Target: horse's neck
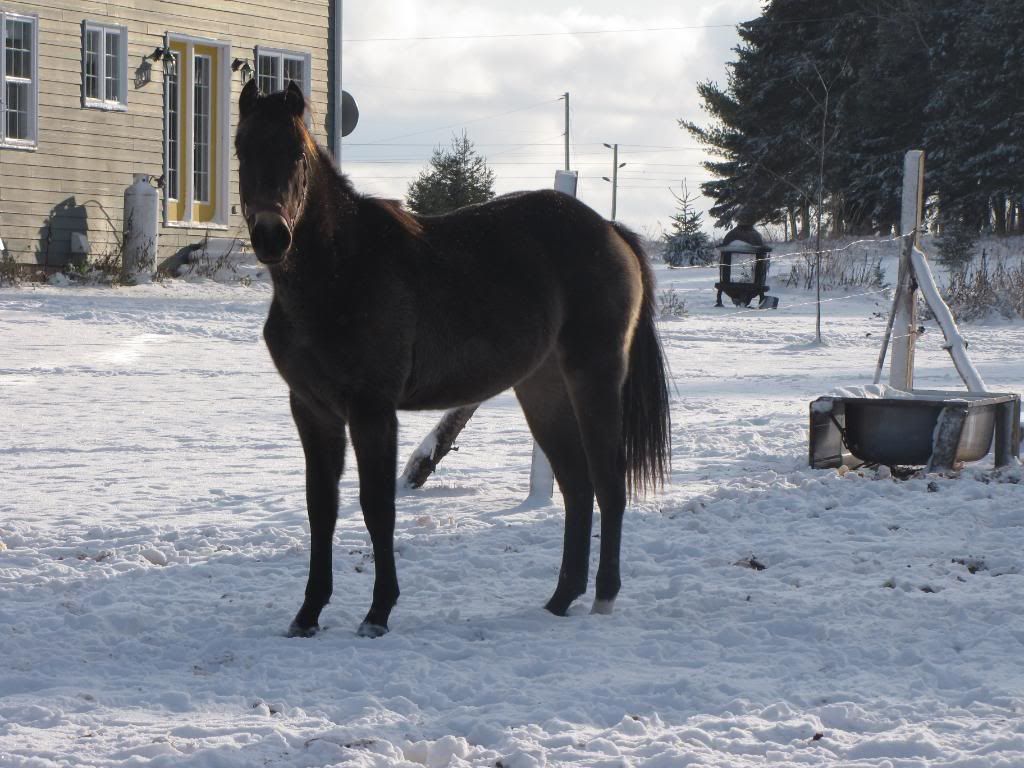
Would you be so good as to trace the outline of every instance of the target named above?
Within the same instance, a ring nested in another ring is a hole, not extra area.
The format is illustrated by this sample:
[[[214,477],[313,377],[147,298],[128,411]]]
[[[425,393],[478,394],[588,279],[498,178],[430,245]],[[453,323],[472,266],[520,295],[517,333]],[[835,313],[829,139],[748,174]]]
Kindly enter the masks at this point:
[[[307,194],[306,208],[296,225],[293,253],[289,254],[290,263],[273,277],[276,289],[286,300],[286,295],[295,293],[307,301],[318,295],[330,293],[332,282],[344,279],[346,270],[344,263],[349,256],[351,234],[358,205],[357,195],[348,179],[341,175],[326,156],[320,155]]]
[[[344,232],[357,210],[357,194],[348,179],[338,172],[329,158],[322,154],[318,158],[307,196],[307,207],[297,226],[305,240],[311,239],[328,247],[336,247],[338,243],[324,243],[325,239],[331,241],[338,239]]]

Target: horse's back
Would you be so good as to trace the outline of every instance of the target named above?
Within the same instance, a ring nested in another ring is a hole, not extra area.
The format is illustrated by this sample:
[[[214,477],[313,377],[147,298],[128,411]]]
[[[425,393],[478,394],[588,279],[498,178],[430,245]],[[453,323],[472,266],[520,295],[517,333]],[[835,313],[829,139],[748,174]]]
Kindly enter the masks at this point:
[[[546,190],[508,195],[445,215],[418,218],[423,230],[414,268],[418,311],[416,359],[404,407],[445,407],[462,402],[485,399],[515,384],[534,370],[557,347],[569,347],[589,358],[600,346],[622,341],[631,331],[641,298],[639,263],[631,249],[603,218],[587,206],[562,193]]]
[[[464,208],[447,215],[420,218],[425,240],[430,246],[431,256],[439,259],[438,266],[454,272],[449,278],[462,276],[478,285],[487,282],[499,287],[508,285],[510,293],[517,293],[515,283],[522,283],[536,294],[551,291],[572,295],[591,288],[613,289],[637,271],[637,260],[631,249],[608,222],[591,208],[572,197],[553,190],[538,190],[505,195],[488,202]]]

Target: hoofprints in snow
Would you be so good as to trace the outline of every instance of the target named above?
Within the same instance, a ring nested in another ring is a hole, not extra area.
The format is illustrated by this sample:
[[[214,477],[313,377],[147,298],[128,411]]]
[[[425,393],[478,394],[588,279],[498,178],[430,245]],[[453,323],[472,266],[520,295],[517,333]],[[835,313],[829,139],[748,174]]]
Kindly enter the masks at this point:
[[[281,635],[301,588],[307,546],[301,456],[286,400],[259,336],[270,288],[175,283],[122,290],[31,288],[0,291],[0,388],[4,417],[0,422],[0,766],[543,766],[1014,766],[1024,762],[1024,576],[1024,493],[1017,471],[997,474],[984,462],[953,478],[929,477],[897,482],[878,473],[812,471],[805,466],[807,402],[839,386],[860,387],[870,380],[889,303],[881,292],[827,303],[824,346],[813,346],[813,307],[802,293],[785,293],[775,313],[712,310],[707,275],[661,271],[662,286],[686,297],[689,317],[659,323],[674,381],[674,473],[666,492],[626,510],[623,587],[614,616],[550,617],[540,600],[557,573],[562,541],[561,505],[524,507],[531,443],[517,405],[505,394],[485,405],[427,487],[398,498],[397,566],[405,587],[391,635],[373,641],[355,637],[356,606],[344,597],[367,593],[374,569],[350,471],[342,480],[331,625],[310,641]],[[993,390],[1024,391],[1024,325],[965,325],[974,362]],[[957,389],[957,377],[933,328],[917,344],[917,386]],[[399,456],[405,456],[436,421],[437,414],[402,414]]]

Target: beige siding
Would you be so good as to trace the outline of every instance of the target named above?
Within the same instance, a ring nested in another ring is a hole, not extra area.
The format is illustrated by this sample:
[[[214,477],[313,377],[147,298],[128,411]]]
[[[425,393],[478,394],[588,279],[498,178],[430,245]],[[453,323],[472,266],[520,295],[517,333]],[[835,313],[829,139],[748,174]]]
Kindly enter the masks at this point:
[[[69,232],[88,228],[92,256],[115,250],[122,222],[123,192],[137,172],[158,176],[164,173],[164,82],[159,63],[154,66],[151,82],[136,90],[132,76],[144,57],[163,44],[166,33],[214,39],[231,44],[230,56],[253,61],[253,49],[258,45],[310,54],[314,134],[325,144],[328,107],[328,20],[330,0],[293,0],[285,4],[274,0],[123,0],[116,2],[91,2],[87,0],[0,0],[0,9],[39,16],[39,73],[38,146],[34,151],[0,149],[0,237],[19,262],[59,265],[68,261]],[[128,29],[128,111],[112,112],[82,108],[82,21],[125,25]],[[162,258],[202,239],[207,228],[160,227]],[[245,237],[245,225],[237,211],[236,160],[229,157],[230,220],[227,228],[210,228],[210,237]],[[237,100],[242,84],[238,73],[231,73],[231,137],[237,118]]]

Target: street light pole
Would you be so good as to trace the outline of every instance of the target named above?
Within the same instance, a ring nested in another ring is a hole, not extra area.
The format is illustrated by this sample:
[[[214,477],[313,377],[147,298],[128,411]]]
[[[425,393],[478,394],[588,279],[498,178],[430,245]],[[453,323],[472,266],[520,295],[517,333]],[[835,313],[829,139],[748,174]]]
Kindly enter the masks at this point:
[[[616,220],[617,196],[617,183],[618,169],[625,166],[626,162],[618,163],[618,144],[612,144],[604,143],[604,146],[613,150],[613,165],[612,178],[602,177],[604,181],[609,181],[612,185],[612,197],[611,218],[612,222]]]

